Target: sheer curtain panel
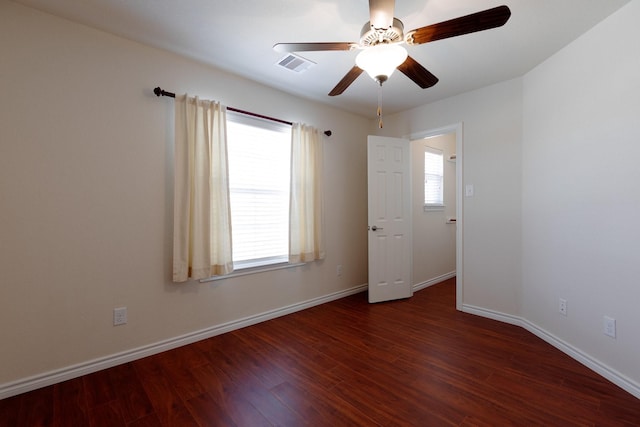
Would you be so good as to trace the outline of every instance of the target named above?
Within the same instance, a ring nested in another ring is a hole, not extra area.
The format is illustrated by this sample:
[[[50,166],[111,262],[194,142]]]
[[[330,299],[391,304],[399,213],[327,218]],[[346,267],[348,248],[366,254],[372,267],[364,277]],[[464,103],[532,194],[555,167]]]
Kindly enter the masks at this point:
[[[293,263],[312,261],[318,259],[324,259],[325,253],[323,235],[323,193],[322,182],[323,160],[323,150],[318,130],[302,124],[294,123],[292,127],[290,212],[289,262]]]
[[[226,107],[217,102],[202,100],[184,95],[175,98],[175,157],[174,242],[173,282],[178,282],[209,277],[215,275],[227,274],[233,271],[230,206],[228,176],[226,130]]]

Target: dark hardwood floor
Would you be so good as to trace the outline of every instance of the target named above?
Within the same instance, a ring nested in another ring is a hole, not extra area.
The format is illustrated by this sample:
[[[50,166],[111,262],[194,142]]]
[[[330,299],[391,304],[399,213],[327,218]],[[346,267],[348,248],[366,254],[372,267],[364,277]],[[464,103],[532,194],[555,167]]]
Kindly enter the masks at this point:
[[[369,305],[363,293],[103,371],[0,401],[0,426],[304,426],[640,426],[640,401],[523,329],[455,311],[454,279],[417,292],[413,299]]]

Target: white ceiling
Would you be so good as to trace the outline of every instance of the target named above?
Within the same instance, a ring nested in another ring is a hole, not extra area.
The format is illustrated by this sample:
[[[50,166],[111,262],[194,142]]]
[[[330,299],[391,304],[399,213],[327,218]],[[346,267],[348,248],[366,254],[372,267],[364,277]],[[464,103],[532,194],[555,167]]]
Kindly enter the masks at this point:
[[[332,98],[326,95],[354,64],[357,51],[307,52],[300,54],[318,64],[303,73],[295,73],[275,65],[284,55],[271,49],[277,42],[358,42],[361,27],[369,20],[368,0],[120,0],[13,0],[19,3],[136,41],[175,52],[290,93],[319,101],[366,116],[374,116],[378,98],[377,84],[364,73],[341,95]],[[423,90],[398,71],[383,86],[383,106],[386,114],[394,113],[501,81],[521,76],[631,0],[396,0],[395,16],[404,22],[405,33],[410,30],[504,4],[511,8],[512,16],[504,27],[407,48],[409,54],[440,79],[436,86]]]

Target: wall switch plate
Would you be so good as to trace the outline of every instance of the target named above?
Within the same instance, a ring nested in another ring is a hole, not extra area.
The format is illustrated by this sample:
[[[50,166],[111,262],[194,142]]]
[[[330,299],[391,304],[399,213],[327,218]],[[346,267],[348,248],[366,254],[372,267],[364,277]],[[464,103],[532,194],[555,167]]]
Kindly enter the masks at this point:
[[[127,322],[127,308],[125,307],[121,307],[119,308],[115,308],[113,312],[113,324],[114,326],[126,324]]]
[[[559,313],[565,316],[567,316],[567,300],[562,298],[560,298],[559,301]]]
[[[472,184],[469,184],[465,185],[465,196],[468,197],[473,197],[474,195],[474,185]]]
[[[611,337],[615,338],[616,336],[616,321],[615,319],[608,316],[604,316],[603,321],[604,319],[603,327],[604,325],[604,334]]]
[[[336,271],[336,275],[338,276],[342,276],[343,270],[343,266],[341,265],[337,265]]]

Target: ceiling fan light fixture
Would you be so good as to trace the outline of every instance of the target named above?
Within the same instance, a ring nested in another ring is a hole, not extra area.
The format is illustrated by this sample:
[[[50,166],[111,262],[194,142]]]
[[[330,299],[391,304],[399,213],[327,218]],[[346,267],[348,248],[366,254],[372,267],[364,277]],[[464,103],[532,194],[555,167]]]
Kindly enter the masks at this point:
[[[406,60],[408,55],[406,49],[398,44],[380,44],[366,48],[356,56],[356,65],[365,71],[376,81],[380,83],[384,82],[390,77],[394,70]]]

